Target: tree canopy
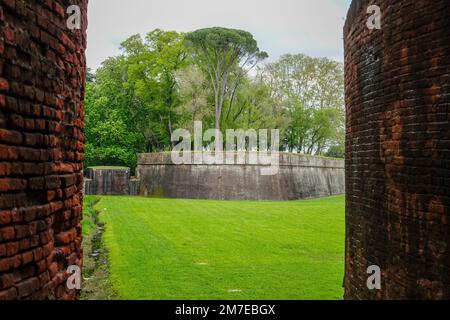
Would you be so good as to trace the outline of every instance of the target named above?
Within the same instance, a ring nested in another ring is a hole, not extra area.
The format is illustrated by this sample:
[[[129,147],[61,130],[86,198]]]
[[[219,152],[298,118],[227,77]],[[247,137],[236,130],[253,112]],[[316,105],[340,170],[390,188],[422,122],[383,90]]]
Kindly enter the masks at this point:
[[[208,28],[186,34],[156,29],[143,36],[135,34],[121,44],[121,54],[107,59],[95,73],[89,71],[85,103],[86,165],[123,165],[135,167],[137,153],[165,151],[172,150],[171,134],[178,128],[192,130],[194,121],[203,121],[203,128],[218,128],[224,133],[228,129],[281,129],[281,149],[285,151],[341,157],[344,151],[344,87],[342,63],[323,58],[315,58],[300,54],[286,54],[273,63],[262,64],[267,54],[259,49],[256,41],[251,34],[245,31],[221,28]],[[256,70],[250,74],[249,70],[257,66]]]
[[[222,116],[223,106],[226,98],[230,96],[234,90],[232,85],[233,81],[232,76],[234,71],[234,86],[238,86],[240,81],[242,71],[251,66],[268,57],[267,53],[260,50],[252,34],[247,31],[215,27],[202,29],[187,34],[186,39],[187,44],[194,49],[194,59],[200,67],[207,71],[211,82],[214,93],[215,111],[215,125],[216,129],[220,129]]]

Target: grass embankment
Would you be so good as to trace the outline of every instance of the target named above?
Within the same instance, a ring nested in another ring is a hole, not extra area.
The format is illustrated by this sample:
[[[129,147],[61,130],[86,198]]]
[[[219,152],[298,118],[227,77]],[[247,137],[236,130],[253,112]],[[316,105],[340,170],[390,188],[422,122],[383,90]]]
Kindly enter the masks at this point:
[[[288,202],[254,202],[153,199],[138,197],[101,197],[95,207],[100,213],[100,221],[106,225],[103,241],[108,251],[110,267],[109,271],[111,284],[119,299],[340,299],[343,295],[342,285],[344,265],[344,196],[312,200]]]
[[[85,196],[84,201],[83,220],[82,224],[83,228],[83,250],[84,254],[83,269],[83,279],[82,294],[81,298],[84,300],[109,300],[117,298],[116,294],[111,284],[109,271],[108,252],[102,241],[102,234],[104,230],[104,226],[100,222],[98,218],[98,212],[94,206],[100,201],[100,197],[96,196]]]

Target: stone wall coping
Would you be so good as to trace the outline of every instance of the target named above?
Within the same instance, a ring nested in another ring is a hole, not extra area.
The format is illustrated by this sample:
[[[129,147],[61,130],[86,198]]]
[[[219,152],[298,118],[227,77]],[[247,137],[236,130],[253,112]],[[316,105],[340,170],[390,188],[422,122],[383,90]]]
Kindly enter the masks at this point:
[[[345,169],[345,163],[344,159],[329,158],[325,157],[281,152],[279,154],[279,166],[290,166],[314,168],[314,167],[321,168],[326,168]],[[159,165],[175,165],[172,161],[170,152],[163,152],[159,153],[154,153],[138,154],[138,166]],[[245,164],[219,164],[220,166],[235,165],[267,166],[267,165],[248,163],[250,154],[256,154],[256,152],[245,152]],[[206,164],[197,164],[192,160],[192,164],[182,164],[186,166],[195,166],[208,165]],[[239,152],[225,152],[224,157],[231,154],[235,157]],[[195,155],[199,152],[191,152],[193,160]]]

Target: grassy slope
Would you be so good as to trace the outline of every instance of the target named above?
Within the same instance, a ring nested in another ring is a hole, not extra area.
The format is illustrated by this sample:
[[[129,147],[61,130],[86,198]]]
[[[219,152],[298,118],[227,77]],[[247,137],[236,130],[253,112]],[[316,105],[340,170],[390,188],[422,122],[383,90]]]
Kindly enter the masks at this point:
[[[107,251],[102,247],[98,238],[99,234],[99,227],[97,224],[96,213],[94,207],[100,200],[100,196],[88,195],[84,196],[83,227],[83,250],[84,254],[83,269],[83,274],[84,280],[83,282],[81,300],[111,300],[116,298],[115,293],[112,287],[109,274],[109,267],[107,261]],[[94,249],[100,255],[95,258],[93,257]]]
[[[95,224],[93,220],[94,212],[94,207],[95,203],[99,201],[101,197],[95,196],[85,195],[83,201],[84,199],[84,205],[82,225],[83,231],[83,236],[86,237],[92,234],[95,228]]]
[[[102,211],[101,220],[107,224],[104,240],[109,250],[112,283],[122,299],[341,299],[342,289],[344,251],[344,197],[335,197],[316,200],[289,202],[240,202],[151,199],[136,197],[103,197],[96,209]]]

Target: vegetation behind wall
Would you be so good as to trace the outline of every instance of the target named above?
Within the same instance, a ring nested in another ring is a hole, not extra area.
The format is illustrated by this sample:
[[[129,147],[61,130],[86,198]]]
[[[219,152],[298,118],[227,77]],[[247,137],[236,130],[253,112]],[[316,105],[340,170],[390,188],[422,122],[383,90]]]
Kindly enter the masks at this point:
[[[344,157],[344,135],[343,64],[324,58],[314,58],[301,54],[286,54],[274,63],[263,64],[267,54],[259,49],[253,36],[245,31],[220,28],[198,30],[187,34],[158,30],[153,30],[144,36],[134,35],[121,44],[122,55],[107,59],[95,73],[89,73],[86,102],[86,166],[115,165],[136,168],[137,153],[159,152],[171,150],[174,144],[171,140],[171,135],[178,127],[193,131],[194,121],[202,121],[204,130],[219,127],[224,132],[228,129],[281,129],[281,151],[338,157]],[[217,69],[207,58],[210,51],[218,53],[218,59],[222,59],[227,67],[217,75],[210,72]],[[232,59],[236,47],[241,48],[238,59]],[[227,41],[206,41],[216,36]]]

